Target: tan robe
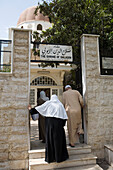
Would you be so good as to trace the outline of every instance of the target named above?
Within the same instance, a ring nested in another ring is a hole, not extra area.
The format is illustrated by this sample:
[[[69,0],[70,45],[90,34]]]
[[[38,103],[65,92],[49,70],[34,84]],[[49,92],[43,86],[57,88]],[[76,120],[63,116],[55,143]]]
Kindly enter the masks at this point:
[[[70,90],[65,91],[63,94],[63,103],[67,113],[68,117],[67,123],[69,138],[69,143],[71,144],[78,143],[79,141],[79,137],[78,133],[83,133],[82,126],[81,111],[81,107],[83,107],[83,100],[81,94],[76,90],[68,89]]]

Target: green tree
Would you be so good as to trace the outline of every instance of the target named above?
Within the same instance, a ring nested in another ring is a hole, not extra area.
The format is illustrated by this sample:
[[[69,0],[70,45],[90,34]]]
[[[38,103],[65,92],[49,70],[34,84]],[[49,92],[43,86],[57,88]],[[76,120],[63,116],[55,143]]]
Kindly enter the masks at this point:
[[[79,62],[80,62],[80,36],[83,34],[96,34],[100,35],[100,47],[102,52],[104,48],[104,45],[109,51],[113,51],[113,29],[112,31],[113,25],[113,0],[61,0],[51,0],[47,1],[43,0],[43,4],[38,4],[38,6],[35,12],[39,9],[43,14],[48,16],[49,18],[51,23],[53,23],[53,27],[50,29],[48,29],[42,33],[41,37],[43,38],[43,41],[48,43],[63,44],[71,45],[73,48],[74,61]]]

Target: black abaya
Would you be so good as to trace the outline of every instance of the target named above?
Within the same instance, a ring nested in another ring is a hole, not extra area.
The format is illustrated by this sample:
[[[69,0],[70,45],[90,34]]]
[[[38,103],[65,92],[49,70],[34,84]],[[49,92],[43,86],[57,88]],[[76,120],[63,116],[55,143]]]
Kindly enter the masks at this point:
[[[39,114],[39,125],[38,123],[39,129],[39,140],[43,140],[41,141],[45,142],[45,117]],[[46,102],[42,99],[40,97],[38,100],[38,106],[42,105],[42,104]]]
[[[64,161],[69,158],[66,146],[66,140],[64,128],[65,122],[65,120],[59,118],[51,117],[46,117],[45,119],[46,135],[46,146],[45,161],[49,163],[56,161],[54,162],[60,162]]]

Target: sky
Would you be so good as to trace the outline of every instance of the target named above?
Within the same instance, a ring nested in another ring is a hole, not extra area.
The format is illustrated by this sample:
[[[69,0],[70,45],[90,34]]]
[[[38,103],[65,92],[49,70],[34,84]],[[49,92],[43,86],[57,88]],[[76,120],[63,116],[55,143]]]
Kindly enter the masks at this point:
[[[26,9],[32,6],[37,6],[39,1],[40,4],[43,1],[39,0],[0,0],[0,39],[5,40],[3,39],[8,40],[8,28],[16,28],[17,22],[21,13]]]

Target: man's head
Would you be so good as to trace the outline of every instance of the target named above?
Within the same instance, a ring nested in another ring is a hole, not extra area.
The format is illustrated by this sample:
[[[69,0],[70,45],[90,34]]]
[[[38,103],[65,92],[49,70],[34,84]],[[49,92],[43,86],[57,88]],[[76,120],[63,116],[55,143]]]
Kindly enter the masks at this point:
[[[70,89],[72,89],[70,85],[66,85],[65,88],[66,91]]]

